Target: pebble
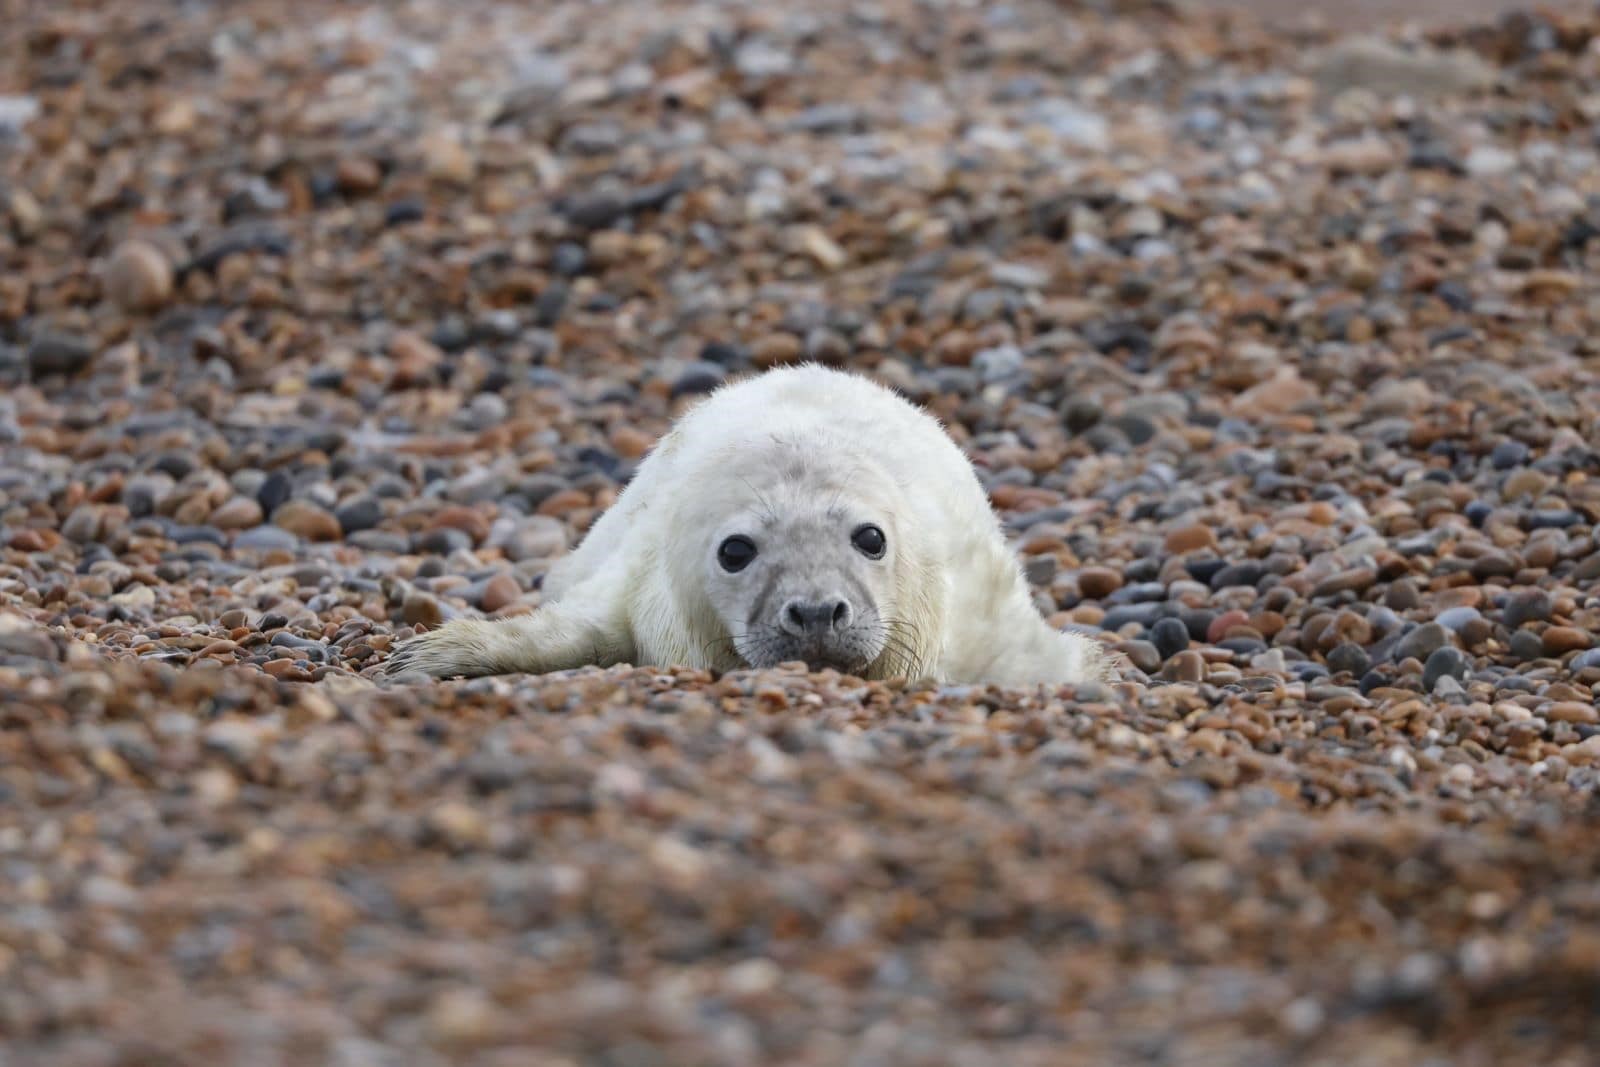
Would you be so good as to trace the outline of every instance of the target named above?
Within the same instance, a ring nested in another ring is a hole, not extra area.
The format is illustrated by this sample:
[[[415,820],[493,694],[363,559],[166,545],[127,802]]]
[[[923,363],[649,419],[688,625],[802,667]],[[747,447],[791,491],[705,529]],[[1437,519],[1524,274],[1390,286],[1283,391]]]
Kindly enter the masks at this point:
[[[1327,664],[1330,671],[1337,673],[1347,673],[1358,677],[1365,674],[1370,669],[1371,659],[1363,648],[1358,644],[1347,641],[1336,646],[1327,656]]]
[[[1469,676],[1470,669],[1465,656],[1460,650],[1448,646],[1438,648],[1427,657],[1422,678],[1424,691],[1434,692],[1441,679],[1453,679],[1459,683],[1465,682]]]
[[[1177,654],[1161,669],[1161,675],[1164,679],[1184,683],[1197,683],[1205,678],[1205,660],[1198,651],[1188,650]]]
[[[1180,555],[1205,549],[1214,551],[1217,547],[1215,535],[1209,527],[1199,524],[1194,524],[1176,528],[1168,533],[1164,539],[1164,548],[1169,554]]]
[[[301,538],[310,541],[336,541],[343,535],[337,518],[325,509],[305,501],[290,500],[277,507],[272,514],[273,524]]]
[[[1537,589],[1519,591],[1509,598],[1503,611],[1502,618],[1505,625],[1513,629],[1521,627],[1530,622],[1542,622],[1550,620],[1553,609],[1552,600],[1547,592]]]
[[[444,133],[436,133],[425,138],[422,144],[422,151],[424,171],[432,180],[468,186],[476,176],[478,168],[477,160],[465,145],[455,137]]]
[[[1589,634],[1579,628],[1568,626],[1553,626],[1546,629],[1542,636],[1542,646],[1546,655],[1558,657],[1570,652],[1589,649],[1593,643]]]
[[[279,551],[292,552],[300,545],[300,539],[293,533],[277,526],[260,526],[242,531],[233,539],[233,549],[243,551]]]
[[[1512,634],[1509,643],[1509,649],[1512,655],[1520,662],[1527,662],[1539,659],[1545,654],[1543,641],[1539,635],[1527,630],[1520,630]]]
[[[149,242],[134,240],[119,245],[107,260],[103,271],[102,282],[109,298],[126,310],[136,312],[153,311],[165,305],[171,297],[174,283],[172,266],[160,248]]]
[[[45,333],[35,338],[28,346],[27,359],[29,367],[35,377],[51,375],[74,375],[86,369],[94,358],[95,350],[91,343],[80,337],[56,333]]]
[[[372,529],[383,521],[384,515],[381,503],[373,497],[364,495],[349,500],[335,509],[334,516],[341,530],[346,534]]]
[[[507,558],[515,562],[533,559],[544,559],[558,555],[568,549],[569,539],[565,525],[559,521],[545,516],[534,515],[518,521],[502,536],[497,533],[492,542],[500,546]]]
[[[1348,592],[1362,592],[1371,587],[1377,581],[1377,573],[1372,567],[1360,567],[1347,570],[1331,576],[1318,583],[1312,594],[1317,598],[1325,598]]]
[[[262,509],[256,500],[246,496],[235,496],[211,511],[208,517],[211,524],[221,530],[236,530],[259,526],[264,518]]]
[[[1444,610],[1437,617],[1435,622],[1459,636],[1469,627],[1483,618],[1476,608],[1464,605]]]
[[[1153,643],[1141,640],[1124,641],[1117,646],[1117,650],[1134,667],[1148,674],[1153,673],[1159,668],[1164,658]]]
[[[401,609],[401,618],[404,623],[411,626],[436,627],[443,622],[443,611],[437,600],[425,593],[413,590],[404,597]]]
[[[718,363],[706,361],[698,361],[685,366],[673,381],[670,394],[674,397],[699,395],[710,393],[723,383],[726,377],[726,370]]]
[[[499,574],[489,580],[485,586],[479,601],[479,607],[484,611],[490,613],[497,612],[521,597],[521,589],[514,578],[508,574]]]
[[[1436,621],[1419,625],[1404,637],[1395,648],[1395,660],[1414,659],[1425,662],[1438,650],[1448,645],[1451,639],[1450,632]]]
[[[801,339],[791,334],[784,333],[768,334],[761,338],[751,348],[751,359],[758,368],[765,368],[797,362],[801,357],[803,350]]]
[[[1097,567],[1086,567],[1077,572],[1077,584],[1082,595],[1087,599],[1096,600],[1105,599],[1122,587],[1122,576],[1117,572],[1109,568]]]
[[[1190,640],[1189,628],[1180,620],[1175,618],[1165,618],[1157,621],[1150,631],[1150,639],[1154,647],[1158,651],[1161,661],[1166,661],[1188,648]]]

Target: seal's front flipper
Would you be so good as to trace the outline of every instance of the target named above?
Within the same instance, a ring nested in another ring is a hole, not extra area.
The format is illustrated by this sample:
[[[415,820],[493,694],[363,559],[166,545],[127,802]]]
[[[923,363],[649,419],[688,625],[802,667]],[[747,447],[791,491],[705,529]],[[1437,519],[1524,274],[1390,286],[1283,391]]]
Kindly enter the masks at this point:
[[[436,630],[416,635],[399,646],[386,663],[386,674],[400,679],[413,674],[435,678],[468,677],[510,673],[544,673],[589,665],[608,666],[633,659],[632,643],[624,621],[583,597],[581,586],[559,601],[528,616],[499,620],[457,620]]]

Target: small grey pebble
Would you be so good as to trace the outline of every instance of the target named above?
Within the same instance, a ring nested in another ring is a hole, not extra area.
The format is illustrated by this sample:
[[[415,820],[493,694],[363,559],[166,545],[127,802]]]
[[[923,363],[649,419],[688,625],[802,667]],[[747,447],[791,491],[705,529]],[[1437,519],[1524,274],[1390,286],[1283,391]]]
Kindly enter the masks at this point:
[[[1119,649],[1133,666],[1148,674],[1152,673],[1160,667],[1161,657],[1155,645],[1145,640],[1132,640],[1121,643]]]
[[[1511,637],[1509,644],[1509,649],[1513,657],[1520,662],[1528,662],[1543,658],[1543,643],[1541,637],[1529,630],[1518,630]]]
[[[1548,621],[1551,616],[1553,605],[1549,594],[1540,589],[1530,589],[1514,594],[1509,598],[1503,611],[1502,620],[1507,627],[1516,629],[1531,621]]]
[[[1423,681],[1424,690],[1432,693],[1441,679],[1450,678],[1458,682],[1465,682],[1471,672],[1465,655],[1453,647],[1445,646],[1439,648],[1429,656],[1424,666]]]
[[[1449,644],[1450,640],[1449,631],[1437,622],[1431,622],[1419,626],[1400,640],[1395,651],[1395,660],[1414,658],[1424,662],[1437,650]]]
[[[1355,642],[1344,642],[1333,649],[1327,656],[1327,663],[1330,670],[1337,673],[1347,673],[1360,677],[1370,669],[1371,661],[1367,653]]]

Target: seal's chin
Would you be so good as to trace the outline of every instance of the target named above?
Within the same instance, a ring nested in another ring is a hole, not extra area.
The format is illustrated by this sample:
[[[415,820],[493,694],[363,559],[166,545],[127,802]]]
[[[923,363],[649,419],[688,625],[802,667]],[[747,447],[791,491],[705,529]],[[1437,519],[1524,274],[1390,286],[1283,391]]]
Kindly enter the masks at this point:
[[[736,646],[740,658],[750,667],[756,669],[770,668],[787,662],[804,662],[812,672],[830,669],[846,674],[860,675],[869,668],[881,651],[853,641],[841,642],[839,646],[822,646],[812,643],[789,640],[782,636],[760,639]]]

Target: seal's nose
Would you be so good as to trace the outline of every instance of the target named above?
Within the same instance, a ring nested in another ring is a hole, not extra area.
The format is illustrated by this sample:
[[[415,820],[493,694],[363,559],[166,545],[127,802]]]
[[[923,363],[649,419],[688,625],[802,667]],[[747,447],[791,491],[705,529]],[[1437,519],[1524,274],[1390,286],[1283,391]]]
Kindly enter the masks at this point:
[[[849,603],[840,597],[818,601],[791,600],[785,607],[782,618],[783,628],[795,636],[817,638],[823,637],[832,632],[842,630],[849,625],[852,615]]]

